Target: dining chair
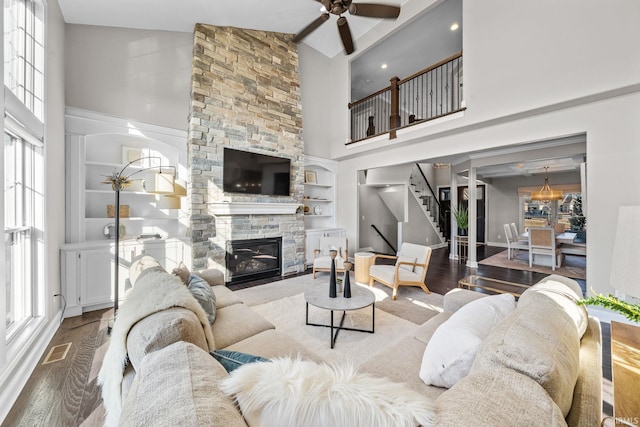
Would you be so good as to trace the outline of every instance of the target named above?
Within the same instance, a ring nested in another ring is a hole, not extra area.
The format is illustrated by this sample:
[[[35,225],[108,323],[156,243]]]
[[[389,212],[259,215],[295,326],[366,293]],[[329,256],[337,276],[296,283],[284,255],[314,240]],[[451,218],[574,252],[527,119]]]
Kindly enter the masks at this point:
[[[525,243],[528,239],[524,237],[522,237],[519,231],[515,222],[513,222],[509,224],[512,232],[513,238],[516,241],[525,241]]]
[[[510,260],[517,256],[519,250],[528,250],[529,248],[528,242],[516,240],[513,235],[512,228],[509,224],[504,224],[505,237],[507,241],[508,251],[508,259]]]
[[[560,249],[556,244],[555,229],[551,227],[531,227],[529,230],[529,267],[533,267],[533,261],[534,255],[547,255],[551,257],[551,267],[555,272],[555,268],[560,266],[561,258],[561,253]]]

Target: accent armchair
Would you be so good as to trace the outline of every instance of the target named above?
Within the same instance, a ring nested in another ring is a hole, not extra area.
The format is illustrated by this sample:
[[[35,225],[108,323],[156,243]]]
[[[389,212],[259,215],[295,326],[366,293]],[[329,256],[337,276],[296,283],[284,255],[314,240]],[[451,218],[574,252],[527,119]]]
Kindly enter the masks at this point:
[[[321,247],[314,250],[313,271],[313,277],[315,280],[316,272],[330,272],[331,262],[330,250],[335,249],[337,252],[337,256],[335,260],[336,266],[336,272],[344,272],[344,263],[348,258],[348,241],[346,237],[321,237],[319,245]]]
[[[400,250],[396,256],[384,255],[379,254],[374,257],[374,265],[370,266],[369,273],[370,277],[369,286],[373,286],[374,281],[393,288],[392,299],[396,300],[399,286],[419,286],[427,293],[431,293],[424,283],[432,252],[430,247],[409,243],[403,243]],[[393,265],[375,264],[377,259],[395,259],[397,262]]]

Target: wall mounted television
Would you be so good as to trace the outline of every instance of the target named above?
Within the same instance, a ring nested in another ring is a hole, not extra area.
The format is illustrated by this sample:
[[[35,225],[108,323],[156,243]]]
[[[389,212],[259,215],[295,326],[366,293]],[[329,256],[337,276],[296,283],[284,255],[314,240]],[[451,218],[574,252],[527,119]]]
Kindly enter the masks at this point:
[[[291,163],[290,159],[233,149],[225,147],[223,158],[223,192],[282,196],[290,196],[290,189]]]

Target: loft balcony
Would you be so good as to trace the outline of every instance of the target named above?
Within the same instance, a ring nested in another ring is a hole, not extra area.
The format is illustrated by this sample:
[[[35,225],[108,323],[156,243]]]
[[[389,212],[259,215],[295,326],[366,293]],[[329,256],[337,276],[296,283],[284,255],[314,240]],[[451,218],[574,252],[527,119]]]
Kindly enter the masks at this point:
[[[403,79],[394,76],[390,81],[390,85],[376,92],[349,104],[351,119],[351,138],[347,145],[388,133],[390,139],[395,138],[397,130],[446,116],[464,110],[463,95],[463,70],[462,51]]]

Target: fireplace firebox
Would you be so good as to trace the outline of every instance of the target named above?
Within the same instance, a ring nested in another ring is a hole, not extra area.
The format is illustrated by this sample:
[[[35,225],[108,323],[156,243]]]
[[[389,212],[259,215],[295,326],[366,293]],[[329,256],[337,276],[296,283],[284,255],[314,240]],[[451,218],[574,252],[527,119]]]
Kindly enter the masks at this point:
[[[282,237],[270,238],[226,241],[226,255],[227,283],[240,283],[258,279],[277,276],[281,275],[281,269]]]

